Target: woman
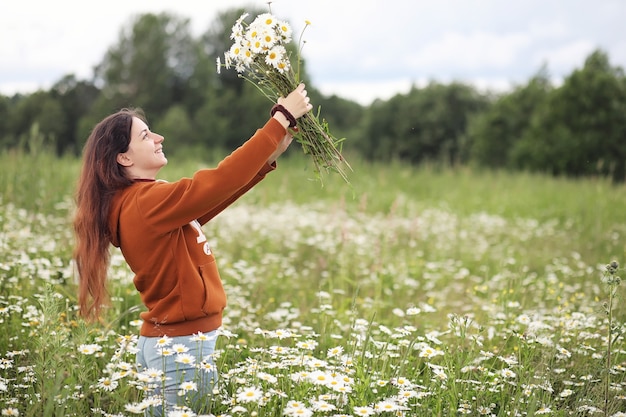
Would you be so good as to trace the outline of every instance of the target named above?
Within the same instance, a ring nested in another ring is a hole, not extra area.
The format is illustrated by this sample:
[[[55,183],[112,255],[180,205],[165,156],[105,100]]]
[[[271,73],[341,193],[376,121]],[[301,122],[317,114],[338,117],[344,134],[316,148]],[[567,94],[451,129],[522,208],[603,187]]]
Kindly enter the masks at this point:
[[[213,254],[201,227],[260,181],[276,167],[276,160],[293,141],[288,128],[294,128],[297,119],[312,109],[305,87],[302,83],[286,97],[279,98],[267,123],[246,142],[212,169],[199,170],[192,177],[169,183],[155,180],[159,170],[168,163],[163,150],[164,137],[150,131],[145,121],[137,112],[125,109],[107,117],[95,126],[83,149],[83,164],[76,195],[77,210],[74,221],[76,244],[74,255],[79,277],[79,303],[81,315],[89,319],[98,318],[102,308],[108,301],[106,289],[106,275],[109,263],[109,245],[118,246],[135,275],[134,283],[147,310],[140,314],[143,321],[138,342],[137,362],[144,368],[163,370],[166,377],[164,384],[157,383],[157,393],[164,387],[163,397],[168,410],[175,404],[186,404],[211,392],[217,374],[210,358],[215,347],[216,331],[222,323],[222,312],[226,305],[226,297]],[[163,350],[165,344],[187,355],[185,361],[176,361],[175,356],[165,356]],[[210,377],[195,378],[200,368],[211,370]],[[197,383],[197,389],[188,384],[181,390],[181,382]],[[160,415],[162,409],[150,410]],[[191,354],[196,361],[188,361]]]

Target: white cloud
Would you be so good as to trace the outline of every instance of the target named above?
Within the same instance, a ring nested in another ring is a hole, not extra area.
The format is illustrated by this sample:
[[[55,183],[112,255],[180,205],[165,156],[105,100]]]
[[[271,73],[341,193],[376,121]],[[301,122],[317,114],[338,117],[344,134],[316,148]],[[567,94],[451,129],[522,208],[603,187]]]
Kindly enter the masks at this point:
[[[537,40],[557,40],[565,38],[570,35],[570,31],[565,23],[562,19],[558,18],[556,19],[544,20],[542,19],[531,22],[529,26],[529,32],[531,37]]]
[[[409,64],[413,69],[430,68],[434,70],[443,71],[453,68],[456,73],[473,72],[483,69],[502,69],[510,67],[520,58],[522,51],[530,45],[530,39],[528,35],[519,33],[501,35],[494,33],[481,32],[466,34],[452,32],[446,34],[441,38],[419,49],[416,54],[408,59]]]
[[[535,52],[532,59],[536,65],[547,64],[549,72],[554,72],[560,75],[572,72],[576,68],[581,68],[584,64],[585,59],[595,50],[596,46],[592,42],[585,40],[580,40],[576,41],[571,41],[564,44],[560,44],[549,48],[543,48]]]
[[[610,53],[610,57],[613,64],[620,64],[621,68],[626,70],[626,39],[622,39],[616,40],[616,43],[606,52]]]
[[[499,89],[508,82],[524,83],[546,62],[556,78],[560,77],[583,65],[585,57],[598,46],[608,51],[612,64],[624,67],[626,63],[626,42],[623,35],[623,18],[626,14],[626,3],[622,0],[604,0],[600,2],[588,0],[526,0],[522,2],[503,2],[499,0],[452,0],[430,1],[400,0],[320,0],[305,2],[289,0],[273,0],[272,9],[277,15],[290,21],[298,34],[307,19],[313,23],[305,32],[304,56],[309,73],[319,89],[367,103],[374,97],[384,98],[407,90],[414,80],[434,79],[440,81],[459,79]],[[130,17],[139,13],[168,11],[189,18],[194,36],[203,33],[221,10],[250,5],[263,10],[267,9],[267,0],[215,0],[200,2],[196,0],[146,0],[93,2],[20,0],[0,2],[0,94],[10,94],[21,88],[32,92],[32,86],[47,88],[69,72],[83,79],[91,76],[93,66],[101,60],[107,48],[115,44],[122,26],[128,24]]]
[[[340,97],[352,99],[362,105],[370,105],[376,98],[385,100],[390,98],[397,94],[404,94],[408,93],[414,83],[408,79],[393,79],[391,80],[363,81],[323,82],[315,86],[325,95],[329,96],[334,94]],[[420,83],[416,83],[416,85],[424,85],[424,82]]]
[[[18,82],[8,82],[0,83],[0,93],[6,95],[11,96],[15,94],[22,93],[28,93],[36,91],[40,89],[48,90],[51,86],[51,82],[44,83],[37,81],[28,81],[22,82],[16,81]]]

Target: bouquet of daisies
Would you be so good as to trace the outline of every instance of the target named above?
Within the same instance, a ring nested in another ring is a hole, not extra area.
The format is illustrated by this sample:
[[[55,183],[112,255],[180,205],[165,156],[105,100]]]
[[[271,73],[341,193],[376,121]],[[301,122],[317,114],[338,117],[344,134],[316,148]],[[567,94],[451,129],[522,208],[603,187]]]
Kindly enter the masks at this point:
[[[224,53],[225,60],[224,65],[227,69],[232,67],[245,79],[253,84],[269,99],[274,102],[281,96],[286,96],[300,84],[299,76],[300,56],[300,45],[298,51],[295,71],[292,65],[289,52],[286,47],[292,40],[292,30],[289,24],[276,18],[270,12],[259,15],[248,25],[244,20],[249,16],[246,12],[233,24],[231,36],[233,43],[229,50]],[[305,153],[311,156],[318,176],[322,169],[336,171],[348,182],[343,166],[350,168],[341,153],[340,146],[343,139],[339,140],[333,137],[326,122],[319,119],[319,109],[316,115],[310,112],[300,118],[293,138],[300,143]],[[219,57],[217,62],[218,73],[222,65]],[[305,30],[310,23],[306,22]]]

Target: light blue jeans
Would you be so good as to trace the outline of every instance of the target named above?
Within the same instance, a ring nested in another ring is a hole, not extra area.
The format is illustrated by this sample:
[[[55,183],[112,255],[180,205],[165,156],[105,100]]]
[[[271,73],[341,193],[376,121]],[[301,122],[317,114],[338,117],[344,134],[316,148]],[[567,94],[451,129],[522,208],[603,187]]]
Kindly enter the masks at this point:
[[[158,417],[168,413],[175,405],[188,407],[198,413],[208,406],[212,391],[218,380],[218,373],[213,358],[217,337],[217,330],[212,332],[166,338],[167,342],[163,343],[164,338],[140,336],[137,343],[138,350],[136,357],[140,372],[149,369],[162,371],[165,378],[165,382],[155,381],[155,390],[149,393],[164,397],[160,404],[165,404],[167,412],[163,413],[163,405],[147,409],[145,415]],[[196,383],[197,390],[185,390],[181,388],[183,383]]]

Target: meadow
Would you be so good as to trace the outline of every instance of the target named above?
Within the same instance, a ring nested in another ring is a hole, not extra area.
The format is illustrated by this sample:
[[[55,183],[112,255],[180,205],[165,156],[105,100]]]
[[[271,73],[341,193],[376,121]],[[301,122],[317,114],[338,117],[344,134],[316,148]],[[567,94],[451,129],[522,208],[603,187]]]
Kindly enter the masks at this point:
[[[574,180],[522,173],[485,172],[469,168],[412,167],[400,164],[372,164],[351,157],[350,186],[335,174],[324,175],[320,184],[303,158],[290,154],[266,180],[203,228],[216,255],[229,300],[215,358],[221,380],[199,415],[182,405],[171,416],[591,416],[626,416],[626,357],[623,294],[619,279],[626,256],[626,195],[624,187],[600,178]],[[76,158],[14,152],[0,154],[0,416],[130,416],[147,414],[159,400],[150,393],[159,380],[159,371],[136,369],[134,359],[141,305],[122,257],[113,248],[109,287],[112,303],[100,323],[88,324],[78,318],[72,260],[72,194],[80,163]],[[173,181],[203,166],[198,161],[171,158],[161,177]],[[198,378],[207,369],[201,358],[190,358],[198,362]],[[168,353],[190,360],[171,345]],[[195,387],[181,386],[182,393]]]

